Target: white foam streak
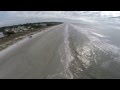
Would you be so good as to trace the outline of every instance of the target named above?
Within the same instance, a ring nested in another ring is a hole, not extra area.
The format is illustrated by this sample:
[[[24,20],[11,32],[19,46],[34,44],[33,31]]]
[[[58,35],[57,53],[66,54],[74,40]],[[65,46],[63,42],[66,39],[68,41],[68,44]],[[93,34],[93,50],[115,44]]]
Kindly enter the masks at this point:
[[[105,37],[105,36],[94,32],[90,32],[93,34],[99,37]]]
[[[63,64],[65,68],[65,73],[64,73],[67,78],[72,79],[73,77],[73,76],[69,69],[69,65],[74,58],[72,55],[71,50],[70,52],[69,42],[68,37],[69,39],[68,26],[66,25],[64,36],[65,38],[64,39],[64,43],[65,55],[64,60],[62,57],[61,61]]]
[[[69,69],[70,64],[71,62],[74,58],[72,55],[71,50],[70,52],[69,42],[69,38],[68,27],[66,24],[66,27],[64,31],[64,41],[60,48],[59,49],[59,53],[61,58],[61,62],[64,68],[65,69],[61,72],[51,75],[48,76],[48,78],[58,78],[58,77],[62,78],[73,79],[73,76],[70,70]]]

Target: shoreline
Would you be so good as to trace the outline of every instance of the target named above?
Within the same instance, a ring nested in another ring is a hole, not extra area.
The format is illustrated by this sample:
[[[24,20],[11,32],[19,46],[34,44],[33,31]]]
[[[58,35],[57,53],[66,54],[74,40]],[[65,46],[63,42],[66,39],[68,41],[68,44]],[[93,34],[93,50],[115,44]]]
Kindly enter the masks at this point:
[[[0,51],[1,51],[16,43],[20,41],[21,40],[22,40],[27,37],[37,33],[43,31],[48,28],[52,27],[54,26],[50,26],[48,27],[36,29],[30,31],[18,33],[11,36],[7,36],[0,39]]]

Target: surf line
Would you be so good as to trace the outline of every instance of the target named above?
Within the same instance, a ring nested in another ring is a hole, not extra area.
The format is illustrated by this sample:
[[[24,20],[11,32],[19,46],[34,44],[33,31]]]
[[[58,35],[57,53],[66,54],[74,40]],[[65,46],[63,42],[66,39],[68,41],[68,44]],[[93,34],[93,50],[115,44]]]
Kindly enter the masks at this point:
[[[72,79],[73,77],[73,76],[70,70],[69,69],[70,64],[71,62],[74,58],[72,55],[69,44],[69,34],[68,25],[66,25],[64,32],[64,48],[65,52],[64,50],[65,54],[64,59],[62,59],[62,62],[65,68],[65,69],[64,73],[67,78]]]

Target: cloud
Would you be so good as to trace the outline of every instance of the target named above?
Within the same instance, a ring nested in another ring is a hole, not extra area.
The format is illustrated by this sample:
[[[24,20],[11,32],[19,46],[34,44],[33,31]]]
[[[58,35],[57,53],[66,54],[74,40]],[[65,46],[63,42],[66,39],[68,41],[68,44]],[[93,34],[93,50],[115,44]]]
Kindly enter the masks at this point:
[[[78,18],[82,16],[90,16],[88,17],[93,16],[91,17],[96,16],[116,16],[120,15],[120,11],[8,11],[7,13],[11,16],[15,17],[24,18],[52,18],[50,17],[59,18]]]
[[[113,17],[120,16],[120,11],[102,11],[101,14],[101,16],[107,16],[105,17],[112,16]]]
[[[17,24],[22,23],[35,21],[39,20],[38,21],[41,19],[54,18],[64,18],[74,20],[87,20],[86,16],[87,17],[92,18],[100,17],[98,18],[102,17],[117,16],[119,16],[120,15],[120,11],[1,11],[0,14],[0,26],[7,25]]]
[[[64,16],[63,12],[59,11],[9,11],[8,13],[12,16],[20,17],[31,18],[42,17],[46,17],[44,18],[48,17],[50,18],[51,17],[60,17]]]

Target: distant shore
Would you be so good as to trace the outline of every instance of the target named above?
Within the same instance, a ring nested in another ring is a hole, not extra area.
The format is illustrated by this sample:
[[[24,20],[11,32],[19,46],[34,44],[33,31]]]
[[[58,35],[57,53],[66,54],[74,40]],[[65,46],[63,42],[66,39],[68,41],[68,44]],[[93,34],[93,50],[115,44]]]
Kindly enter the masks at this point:
[[[12,45],[17,42],[27,37],[31,36],[36,33],[39,32],[40,32],[50,27],[55,26],[53,25],[49,26],[47,26],[40,28],[29,30],[23,32],[15,33],[17,34],[12,34],[12,35],[0,38],[0,51],[10,46],[11,45]]]
[[[8,37],[4,37],[0,39],[0,51],[4,49],[17,42],[20,40],[21,40],[26,37],[27,37],[36,32],[36,33],[41,31],[41,28],[40,30],[36,30],[27,32],[23,32],[16,34],[13,35]],[[42,30],[44,30],[43,28]]]

